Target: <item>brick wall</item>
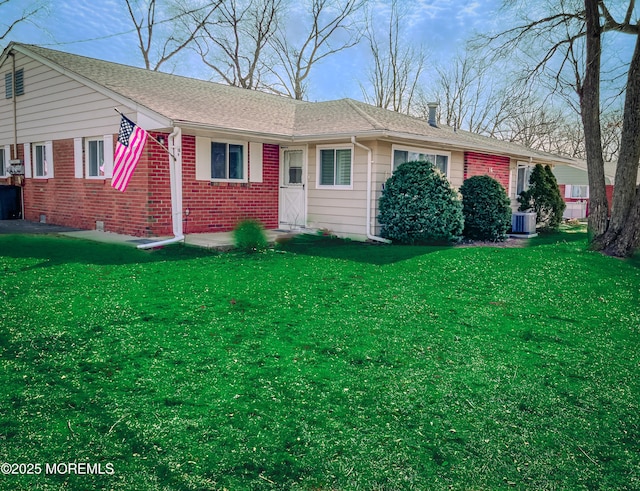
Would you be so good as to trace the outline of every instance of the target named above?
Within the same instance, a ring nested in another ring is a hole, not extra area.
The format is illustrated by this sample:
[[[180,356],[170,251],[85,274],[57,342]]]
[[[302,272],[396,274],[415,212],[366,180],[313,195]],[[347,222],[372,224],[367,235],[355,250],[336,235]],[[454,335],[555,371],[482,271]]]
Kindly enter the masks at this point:
[[[195,152],[195,136],[183,136],[183,211],[189,210],[189,215],[185,216],[184,229],[185,233],[195,233],[229,231],[241,220],[250,218],[259,220],[268,229],[275,229],[278,225],[279,161],[279,146],[263,144],[263,183],[216,183],[196,180]]]
[[[510,158],[508,157],[471,152],[465,152],[464,157],[464,178],[465,180],[473,176],[480,175],[488,175],[499,181],[508,193],[509,189],[510,171]]]
[[[148,142],[126,191],[122,193],[112,188],[109,179],[80,179],[74,177],[74,147],[72,139],[53,141],[54,163],[54,179],[26,179],[23,187],[25,206],[25,219],[38,222],[42,214],[47,218],[45,222],[85,229],[96,229],[96,221],[103,221],[105,231],[141,236],[167,235],[171,233],[168,155],[154,142]],[[23,158],[23,146],[19,145],[20,158]]]
[[[38,222],[43,214],[47,223],[63,225],[84,229],[96,229],[96,221],[104,222],[105,231],[140,236],[153,236],[172,235],[170,180],[168,154],[158,144],[149,139],[126,191],[122,193],[110,187],[110,179],[79,179],[74,177],[74,150],[73,139],[53,141],[54,161],[54,179],[26,179],[23,190],[25,198],[25,219]],[[185,233],[229,231],[242,219],[251,218],[260,220],[266,228],[278,228],[279,149],[277,145],[263,145],[263,183],[213,183],[195,180],[195,136],[183,136],[183,211],[189,209],[189,216],[184,215]],[[21,159],[24,146],[19,145]]]

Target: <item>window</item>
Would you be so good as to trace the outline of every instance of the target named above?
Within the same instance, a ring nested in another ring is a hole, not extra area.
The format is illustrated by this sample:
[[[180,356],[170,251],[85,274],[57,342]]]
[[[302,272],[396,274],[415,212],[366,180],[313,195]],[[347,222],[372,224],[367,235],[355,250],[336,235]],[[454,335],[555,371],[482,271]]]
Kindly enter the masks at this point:
[[[352,146],[345,147],[318,148],[318,186],[350,188],[352,184]]]
[[[24,70],[19,68],[15,73],[16,96],[24,95]],[[13,97],[13,72],[5,73],[5,98],[9,99]]]
[[[213,142],[211,142],[211,178],[221,180],[245,180],[244,149],[244,145]]]
[[[46,144],[33,144],[34,160],[34,176],[43,178],[47,177],[48,171]]]
[[[517,169],[516,194],[517,196],[524,191],[529,189],[529,185],[530,177],[533,167],[525,164],[518,164]]]
[[[4,148],[0,148],[0,177],[5,177],[7,173],[8,160],[8,156],[5,156],[5,150]]]
[[[393,167],[394,171],[402,163],[414,161],[426,161],[430,162],[448,178],[450,154],[447,153],[421,149],[399,147],[393,146]]]
[[[590,196],[589,195],[588,191],[589,189],[588,185],[572,185],[571,188],[571,198],[580,199],[586,199]]]
[[[91,139],[87,139],[86,142],[85,153],[86,157],[87,177],[92,178],[101,178],[105,176],[104,167],[104,142],[102,139],[95,138]]]
[[[196,179],[203,181],[228,182],[235,183],[240,182],[244,183],[248,182],[249,143],[243,141],[227,142],[217,141],[207,137],[196,136]],[[260,149],[259,144],[251,144],[253,152],[252,159],[257,182],[262,170],[257,168],[261,162],[261,153],[256,156],[256,151]]]

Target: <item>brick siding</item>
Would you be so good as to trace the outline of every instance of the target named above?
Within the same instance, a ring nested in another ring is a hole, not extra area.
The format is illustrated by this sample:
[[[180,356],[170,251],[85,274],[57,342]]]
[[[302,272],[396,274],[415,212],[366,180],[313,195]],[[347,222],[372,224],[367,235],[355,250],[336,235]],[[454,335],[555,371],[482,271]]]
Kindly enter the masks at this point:
[[[185,233],[196,233],[230,231],[241,219],[257,219],[268,229],[275,229],[278,225],[279,161],[279,145],[263,144],[263,171],[262,182],[235,183],[196,181],[195,146],[195,136],[183,136],[183,211],[189,210],[189,215],[185,216],[184,227]]]
[[[510,157],[491,155],[472,152],[465,152],[464,157],[464,178],[465,180],[473,176],[480,175],[488,175],[499,181],[508,193],[509,189],[510,173]]]
[[[25,179],[23,190],[25,201],[25,219],[38,222],[43,214],[48,223],[95,230],[97,221],[103,222],[105,231],[144,237],[168,235],[172,234],[170,180],[168,154],[158,144],[149,139],[126,191],[122,193],[112,188],[110,179],[80,179],[74,177],[74,145],[72,139],[53,141],[54,163],[54,179]],[[229,231],[242,219],[251,218],[260,220],[266,228],[278,228],[279,146],[264,144],[263,157],[263,182],[242,184],[195,181],[195,136],[183,136],[183,211],[189,209],[189,216],[183,215],[185,233]],[[19,145],[19,155],[23,159],[23,146]]]

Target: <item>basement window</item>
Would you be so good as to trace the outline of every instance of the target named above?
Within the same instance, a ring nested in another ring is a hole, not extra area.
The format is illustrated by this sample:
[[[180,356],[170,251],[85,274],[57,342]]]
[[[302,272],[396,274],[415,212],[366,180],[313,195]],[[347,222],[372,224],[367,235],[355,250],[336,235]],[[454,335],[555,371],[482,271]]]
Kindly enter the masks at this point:
[[[15,72],[15,81],[16,97],[24,94],[24,69],[20,69]],[[10,100],[13,96],[13,72],[9,72],[5,74],[5,98]]]

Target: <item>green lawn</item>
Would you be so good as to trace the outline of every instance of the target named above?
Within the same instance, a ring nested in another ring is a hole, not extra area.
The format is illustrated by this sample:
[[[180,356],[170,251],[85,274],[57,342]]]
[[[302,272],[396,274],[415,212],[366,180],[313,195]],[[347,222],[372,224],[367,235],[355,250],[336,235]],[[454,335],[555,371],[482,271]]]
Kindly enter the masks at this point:
[[[526,248],[462,248],[367,245],[304,237],[277,250],[251,255],[214,253],[177,246],[153,252],[54,237],[0,236],[0,462],[42,464],[40,475],[0,475],[0,489],[235,490],[639,490],[640,482],[640,257],[625,262],[587,251],[585,233],[566,233],[534,240]],[[113,473],[91,475],[45,472],[45,463],[96,463]]]

